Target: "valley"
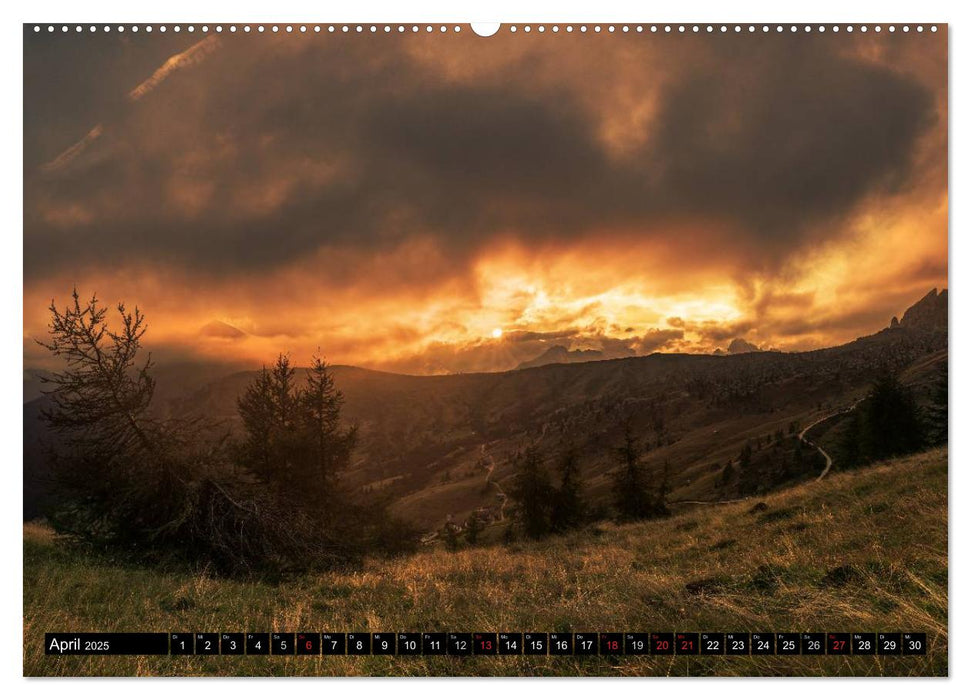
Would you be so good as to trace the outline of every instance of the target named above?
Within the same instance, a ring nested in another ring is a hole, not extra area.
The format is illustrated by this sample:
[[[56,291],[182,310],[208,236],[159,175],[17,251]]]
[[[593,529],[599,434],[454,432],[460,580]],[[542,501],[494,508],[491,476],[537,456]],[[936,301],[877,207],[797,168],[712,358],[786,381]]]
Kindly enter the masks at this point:
[[[460,523],[477,509],[499,522],[509,515],[506,493],[511,483],[516,455],[531,443],[551,462],[569,445],[578,451],[587,499],[597,508],[609,502],[610,474],[616,465],[612,454],[628,421],[642,448],[644,464],[657,479],[666,469],[669,501],[713,501],[760,493],[818,476],[827,465],[811,448],[803,456],[796,446],[800,435],[833,455],[827,436],[840,414],[856,403],[881,370],[899,371],[925,397],[935,372],[947,359],[946,293],[934,291],[905,313],[903,321],[842,346],[801,353],[762,352],[716,355],[654,354],[641,357],[547,365],[506,372],[431,376],[401,375],[348,366],[333,366],[335,383],[345,396],[344,420],[359,427],[360,441],[344,479],[348,486],[389,502],[393,511],[426,532],[437,529],[450,518]],[[236,400],[256,374],[253,370],[220,373],[216,367],[161,368],[155,410],[166,416],[199,416],[214,426],[213,433],[239,431]],[[41,398],[25,404],[25,480],[32,499],[43,470],[42,427],[37,420]],[[738,457],[748,443],[755,449],[754,467],[740,471]],[[730,464],[739,484],[726,484],[722,471]]]

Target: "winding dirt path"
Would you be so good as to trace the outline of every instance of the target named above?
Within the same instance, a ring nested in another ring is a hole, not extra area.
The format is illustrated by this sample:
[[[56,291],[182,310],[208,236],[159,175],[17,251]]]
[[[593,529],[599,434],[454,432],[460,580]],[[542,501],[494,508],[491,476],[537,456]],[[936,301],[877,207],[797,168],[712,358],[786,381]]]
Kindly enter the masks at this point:
[[[495,489],[498,502],[498,518],[492,523],[500,523],[505,521],[505,510],[508,500],[508,496],[499,483],[492,478],[496,465],[494,457],[487,451],[485,442],[480,445],[480,454],[482,459],[486,460],[485,473],[487,486],[491,484]],[[421,538],[421,543],[427,545],[437,541],[440,537],[440,529],[426,533]],[[453,528],[457,534],[465,530],[464,526],[450,521],[447,525]]]
[[[833,458],[820,446],[806,437],[811,430],[821,424],[838,416],[846,414],[853,410],[864,399],[860,398],[846,407],[818,418],[799,433],[798,438],[802,443],[819,452],[825,461],[825,466],[815,480],[817,482],[823,480],[829,473],[833,464]],[[487,449],[486,443],[481,443],[480,448],[480,454],[486,461],[486,483],[491,485],[495,488],[499,501],[498,522],[503,522],[505,518],[505,508],[508,500],[508,496],[499,483],[492,478],[496,466],[495,459]],[[668,505],[719,505],[739,503],[749,500],[753,497],[711,501],[691,500],[671,501]],[[437,538],[437,531],[426,536],[430,542]],[[543,425],[544,436],[549,423]]]
[[[848,413],[854,409],[863,399],[859,399],[849,406],[819,418],[801,431],[798,436],[799,440],[803,443],[819,452],[825,460],[825,467],[816,479],[817,482],[826,477],[832,467],[833,461],[832,457],[821,447],[812,441],[806,438],[807,433],[816,426],[835,417]]]
[[[491,454],[486,449],[486,443],[483,443],[480,448],[481,455],[489,461],[486,467],[486,483],[491,484],[496,490],[499,501],[498,522],[504,522],[505,518],[504,512],[508,499],[507,495],[498,482],[491,478],[495,468],[495,461]]]
[[[833,464],[833,458],[821,447],[806,437],[810,430],[822,423],[838,416],[846,414],[853,410],[864,399],[860,398],[849,406],[828,414],[819,418],[805,428],[798,434],[798,438],[802,443],[819,452],[825,460],[825,465],[820,474],[816,477],[815,481],[819,482],[827,476]],[[671,501],[668,505],[719,505],[737,503],[749,500],[753,497],[734,499],[710,501],[689,500]]]

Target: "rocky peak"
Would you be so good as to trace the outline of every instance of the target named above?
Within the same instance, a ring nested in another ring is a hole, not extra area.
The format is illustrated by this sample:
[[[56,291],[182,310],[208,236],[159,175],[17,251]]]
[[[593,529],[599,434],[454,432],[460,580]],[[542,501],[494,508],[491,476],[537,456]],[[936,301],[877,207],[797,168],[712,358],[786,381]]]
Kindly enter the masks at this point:
[[[948,303],[947,290],[945,289],[940,292],[935,288],[909,308],[905,312],[899,322],[900,327],[923,329],[947,329],[948,321]]]
[[[742,338],[734,338],[731,342],[728,348],[728,354],[738,354],[756,352],[760,352],[761,350],[758,346],[753,344]]]

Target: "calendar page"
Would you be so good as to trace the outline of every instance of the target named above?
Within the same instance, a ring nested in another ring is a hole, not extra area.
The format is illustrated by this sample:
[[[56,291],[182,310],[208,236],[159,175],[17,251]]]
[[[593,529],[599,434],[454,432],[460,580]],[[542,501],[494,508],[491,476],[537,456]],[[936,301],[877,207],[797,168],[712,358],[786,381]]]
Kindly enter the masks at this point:
[[[48,676],[948,676],[948,24],[363,23],[106,23],[23,25],[23,674]]]

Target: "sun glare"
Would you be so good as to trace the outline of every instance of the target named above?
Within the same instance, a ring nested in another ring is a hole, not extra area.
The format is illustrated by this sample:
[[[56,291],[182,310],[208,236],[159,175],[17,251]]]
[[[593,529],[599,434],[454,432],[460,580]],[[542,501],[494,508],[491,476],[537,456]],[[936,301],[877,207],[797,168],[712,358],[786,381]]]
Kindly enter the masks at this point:
[[[502,329],[500,328],[494,328],[492,331],[492,337],[498,339],[502,337],[503,333]]]

